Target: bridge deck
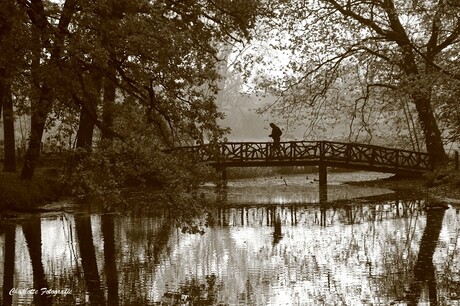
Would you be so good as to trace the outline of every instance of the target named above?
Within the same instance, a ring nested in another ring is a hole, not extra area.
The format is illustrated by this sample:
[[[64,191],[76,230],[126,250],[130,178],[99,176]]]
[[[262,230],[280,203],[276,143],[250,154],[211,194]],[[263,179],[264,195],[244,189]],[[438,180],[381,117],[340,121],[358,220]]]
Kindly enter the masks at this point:
[[[230,142],[213,145],[207,145],[187,147],[182,148],[197,155],[202,162],[206,162],[218,168],[235,167],[246,167],[318,165],[394,173],[409,174],[421,173],[432,170],[432,163],[429,154],[425,153],[356,143],[350,143],[323,141],[291,141],[281,143],[278,149],[274,148],[273,143],[269,142]]]

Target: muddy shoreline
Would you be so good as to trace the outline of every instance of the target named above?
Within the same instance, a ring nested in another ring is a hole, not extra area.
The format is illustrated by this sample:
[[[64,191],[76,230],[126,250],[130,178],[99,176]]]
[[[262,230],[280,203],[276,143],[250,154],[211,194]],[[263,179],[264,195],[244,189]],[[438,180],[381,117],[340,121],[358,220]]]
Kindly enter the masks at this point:
[[[452,205],[460,206],[460,186],[459,184],[460,174],[451,175],[451,180],[433,185],[433,180],[431,177],[409,178],[401,178],[393,177],[369,181],[347,182],[349,185],[373,187],[385,188],[408,195],[426,194],[428,198],[433,200],[446,203]]]

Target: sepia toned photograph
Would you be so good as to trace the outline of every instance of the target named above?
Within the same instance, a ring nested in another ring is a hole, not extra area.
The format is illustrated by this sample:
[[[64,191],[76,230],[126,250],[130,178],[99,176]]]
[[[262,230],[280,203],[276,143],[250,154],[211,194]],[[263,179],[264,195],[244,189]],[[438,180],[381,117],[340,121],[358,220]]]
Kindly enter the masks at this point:
[[[460,0],[0,0],[0,305],[213,306],[336,306],[460,306]]]

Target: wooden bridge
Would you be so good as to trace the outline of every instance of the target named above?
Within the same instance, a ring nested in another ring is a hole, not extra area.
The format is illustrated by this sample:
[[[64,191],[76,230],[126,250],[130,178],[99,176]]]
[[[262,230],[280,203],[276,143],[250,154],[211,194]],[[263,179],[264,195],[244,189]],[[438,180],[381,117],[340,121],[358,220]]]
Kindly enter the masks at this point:
[[[433,166],[429,153],[418,152],[364,144],[323,141],[292,141],[288,142],[281,142],[279,149],[275,149],[272,142],[228,142],[215,145],[205,145],[180,148],[194,153],[202,162],[206,162],[217,168],[238,167],[290,166],[299,166],[310,165],[345,168],[401,174],[418,174],[432,170]]]
[[[433,169],[433,164],[429,154],[427,153],[363,144],[325,141],[290,141],[288,142],[281,142],[279,148],[275,148],[273,142],[229,142],[212,145],[212,144],[197,146],[183,147],[179,149],[184,149],[196,156],[201,162],[205,162],[222,171],[224,181],[226,181],[226,167],[255,167],[278,166],[302,166],[311,165],[319,167],[319,187],[327,185],[327,167],[333,167],[382,172],[404,175],[419,175]]]

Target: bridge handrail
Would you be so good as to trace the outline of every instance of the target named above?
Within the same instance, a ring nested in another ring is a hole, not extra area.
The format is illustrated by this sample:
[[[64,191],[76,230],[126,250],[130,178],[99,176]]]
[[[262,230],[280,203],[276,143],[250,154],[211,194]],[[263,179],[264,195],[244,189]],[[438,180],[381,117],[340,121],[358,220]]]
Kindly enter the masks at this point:
[[[273,142],[227,142],[221,143],[179,147],[174,149],[183,149],[199,153],[202,161],[221,163],[227,163],[249,161],[261,161],[268,160],[273,158],[272,154],[277,152],[279,158],[288,161],[294,161],[318,159],[325,161],[349,163],[365,163],[372,166],[385,166],[397,168],[414,169],[421,169],[432,170],[432,157],[427,153],[374,145],[351,142],[315,141],[285,141],[280,143],[280,149],[276,151],[273,146]]]
[[[422,155],[430,156],[430,154],[426,152],[414,151],[409,150],[405,149],[401,149],[390,147],[382,146],[352,142],[328,141],[320,140],[322,141],[314,141],[297,140],[293,141],[283,141],[279,144],[302,143],[310,143],[314,144],[323,143],[339,144],[344,145],[357,145],[361,147],[374,148],[390,150],[409,153],[416,153]],[[253,142],[224,142],[216,144],[222,146],[226,145],[239,144],[273,144],[273,142],[267,141],[269,142],[255,141]],[[205,144],[200,145],[195,145],[175,147],[174,149],[186,149],[201,148],[205,148],[211,146],[215,146],[217,145]]]

